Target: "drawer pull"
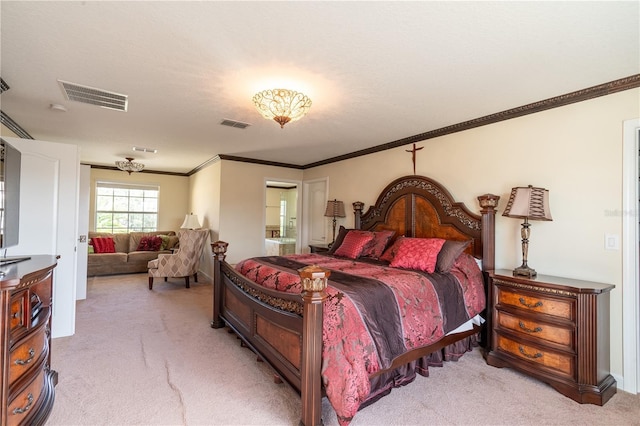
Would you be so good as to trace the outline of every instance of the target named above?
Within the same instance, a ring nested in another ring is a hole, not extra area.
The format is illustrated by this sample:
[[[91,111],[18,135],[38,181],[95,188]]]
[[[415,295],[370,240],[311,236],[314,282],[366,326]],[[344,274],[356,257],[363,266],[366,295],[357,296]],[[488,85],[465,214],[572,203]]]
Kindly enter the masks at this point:
[[[530,333],[534,333],[541,332],[542,330],[541,326],[540,328],[539,326],[534,329],[531,329],[525,326],[525,324],[521,321],[519,321],[519,327],[523,330]]]
[[[525,352],[524,348],[521,346],[519,346],[519,350],[521,354],[528,358],[536,359],[542,357],[543,355],[542,353],[538,352],[532,355]]]
[[[18,365],[24,365],[28,364],[34,359],[35,353],[34,349],[30,347],[29,352],[29,358],[25,360],[17,359],[15,360],[15,364]]]
[[[29,393],[27,397],[28,403],[24,408],[20,408],[18,407],[13,410],[13,414],[22,414],[26,412],[30,409],[33,404],[34,400],[32,393]]]
[[[539,301],[534,304],[527,303],[525,299],[521,297],[520,296],[519,301],[520,303],[526,307],[531,308],[537,308],[543,306],[543,305],[542,301]]]
[[[20,318],[22,314],[21,310],[17,310],[19,311],[14,312],[12,316],[12,319],[16,319]]]

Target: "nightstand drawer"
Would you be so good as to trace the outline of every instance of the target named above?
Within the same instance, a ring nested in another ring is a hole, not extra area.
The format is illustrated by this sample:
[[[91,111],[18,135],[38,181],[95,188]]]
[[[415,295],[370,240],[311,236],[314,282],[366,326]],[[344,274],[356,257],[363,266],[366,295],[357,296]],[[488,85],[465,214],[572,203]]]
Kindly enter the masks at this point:
[[[563,346],[568,350],[574,350],[574,333],[573,328],[567,328],[553,325],[535,320],[524,319],[499,310],[497,313],[497,326],[514,332],[520,334],[525,335]]]
[[[497,349],[505,352],[520,359],[540,364],[557,372],[568,377],[573,378],[575,370],[575,357],[571,355],[558,352],[550,351],[537,345],[525,344],[498,334],[497,339]]]
[[[506,305],[532,312],[550,315],[569,320],[573,320],[573,304],[571,300],[566,300],[550,298],[545,297],[538,294],[522,292],[517,292],[505,289],[497,285],[497,301],[499,305]]]

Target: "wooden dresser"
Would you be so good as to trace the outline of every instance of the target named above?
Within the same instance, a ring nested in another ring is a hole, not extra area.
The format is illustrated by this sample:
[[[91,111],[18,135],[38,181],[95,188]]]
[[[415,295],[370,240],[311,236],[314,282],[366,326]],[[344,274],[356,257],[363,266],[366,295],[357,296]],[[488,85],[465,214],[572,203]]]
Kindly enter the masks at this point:
[[[53,406],[54,398],[54,387],[57,382],[57,373],[51,369],[51,356],[50,351],[53,271],[57,263],[57,257],[38,255],[22,262],[0,266],[3,273],[0,277],[0,357],[2,372],[2,379],[0,393],[2,407],[1,411],[0,426],[13,425],[41,425],[45,423]]]
[[[609,292],[613,289],[613,285],[541,275],[531,279],[524,277],[514,277],[511,270],[499,270],[490,273],[488,330],[490,335],[489,346],[485,354],[486,363],[498,367],[511,367],[547,383],[563,394],[578,402],[604,405],[616,392],[616,382],[609,373]]]

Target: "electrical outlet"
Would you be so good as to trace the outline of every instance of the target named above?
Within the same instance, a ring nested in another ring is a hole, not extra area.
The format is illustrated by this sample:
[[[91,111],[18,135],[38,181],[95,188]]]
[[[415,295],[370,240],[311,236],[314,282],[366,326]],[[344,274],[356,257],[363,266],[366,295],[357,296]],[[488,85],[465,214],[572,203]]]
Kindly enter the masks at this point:
[[[620,249],[619,242],[619,235],[617,234],[605,234],[605,249],[608,250],[618,250]]]

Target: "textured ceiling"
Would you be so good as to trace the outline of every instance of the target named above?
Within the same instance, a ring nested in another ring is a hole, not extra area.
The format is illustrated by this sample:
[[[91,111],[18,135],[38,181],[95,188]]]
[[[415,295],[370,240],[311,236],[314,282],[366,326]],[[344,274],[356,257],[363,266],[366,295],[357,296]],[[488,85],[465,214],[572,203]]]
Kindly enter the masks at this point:
[[[81,145],[82,163],[110,166],[123,157],[132,156],[153,170],[186,173],[220,154],[300,165],[317,162],[640,73],[640,2],[189,2],[102,2],[0,1],[1,25],[1,78],[11,87],[1,95],[1,110],[35,139]],[[263,119],[250,102],[255,92],[276,87],[292,88],[306,93],[314,102],[308,115],[282,129],[274,122]],[[58,80],[128,95],[127,113],[66,100]],[[246,130],[219,125],[224,118],[250,123]],[[159,149],[157,154],[132,152],[133,145]],[[66,112],[51,109],[50,104],[64,105]]]

